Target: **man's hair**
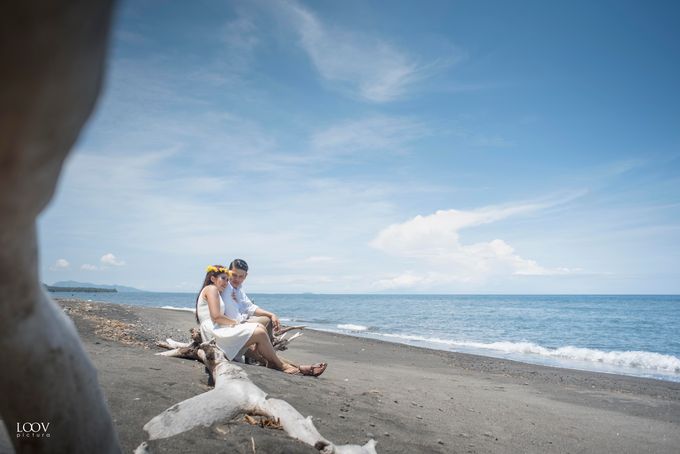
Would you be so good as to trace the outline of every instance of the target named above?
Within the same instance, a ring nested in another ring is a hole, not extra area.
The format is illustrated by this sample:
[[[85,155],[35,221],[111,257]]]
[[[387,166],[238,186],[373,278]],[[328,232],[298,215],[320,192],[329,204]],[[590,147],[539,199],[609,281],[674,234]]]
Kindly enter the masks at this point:
[[[235,259],[230,263],[229,268],[230,270],[237,269],[244,270],[242,271],[248,272],[248,265],[245,260],[239,259]]]

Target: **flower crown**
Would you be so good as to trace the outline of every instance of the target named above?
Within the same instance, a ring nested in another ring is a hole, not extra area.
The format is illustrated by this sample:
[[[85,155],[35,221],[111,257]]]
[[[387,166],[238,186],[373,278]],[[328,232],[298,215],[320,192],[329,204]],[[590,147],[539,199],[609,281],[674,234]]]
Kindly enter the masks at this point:
[[[223,274],[231,275],[231,271],[224,267],[220,267],[212,266],[213,265],[206,267],[206,272],[211,272]]]

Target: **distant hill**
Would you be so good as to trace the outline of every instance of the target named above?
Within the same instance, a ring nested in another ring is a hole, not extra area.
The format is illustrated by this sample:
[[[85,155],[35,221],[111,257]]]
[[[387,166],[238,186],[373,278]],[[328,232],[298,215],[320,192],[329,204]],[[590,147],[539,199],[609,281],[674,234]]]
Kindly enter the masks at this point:
[[[45,285],[45,288],[50,292],[75,293],[117,293],[119,292],[115,289],[94,288],[90,287],[61,287],[49,286]]]
[[[139,292],[144,292],[144,291],[132,287],[124,286],[116,284],[110,285],[89,283],[73,281],[60,281],[52,284],[51,287],[57,287],[80,288],[89,288],[104,289],[115,290],[120,293]]]

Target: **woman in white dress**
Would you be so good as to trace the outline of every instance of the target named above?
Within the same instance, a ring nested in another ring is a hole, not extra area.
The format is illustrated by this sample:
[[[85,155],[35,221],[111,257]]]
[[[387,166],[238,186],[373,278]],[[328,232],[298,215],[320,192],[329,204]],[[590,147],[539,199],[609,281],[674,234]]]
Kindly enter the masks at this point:
[[[292,374],[319,376],[325,371],[327,363],[320,363],[309,366],[302,365],[296,366],[285,362],[278,358],[265,328],[260,323],[242,323],[225,316],[225,303],[220,295],[228,285],[229,270],[221,265],[213,265],[208,267],[201,291],[198,296],[196,304],[196,316],[204,342],[214,339],[216,344],[224,353],[228,360],[233,360],[246,347],[255,346],[255,350],[267,361],[268,367]],[[229,300],[226,304],[235,304]]]

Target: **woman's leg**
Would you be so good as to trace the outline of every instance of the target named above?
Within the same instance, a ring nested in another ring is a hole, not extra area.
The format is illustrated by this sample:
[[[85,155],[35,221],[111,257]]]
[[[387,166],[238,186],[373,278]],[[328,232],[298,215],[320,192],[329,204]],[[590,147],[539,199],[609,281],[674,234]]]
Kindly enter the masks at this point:
[[[268,366],[286,372],[290,371],[293,372],[297,372],[297,367],[285,363],[279,359],[269,339],[269,337],[266,331],[259,323],[246,345],[255,345],[258,353],[263,356],[268,363]]]
[[[270,318],[266,316],[250,316],[247,321],[250,322],[256,322],[262,325],[266,330],[269,336],[270,340],[274,341],[273,340],[273,325]]]

